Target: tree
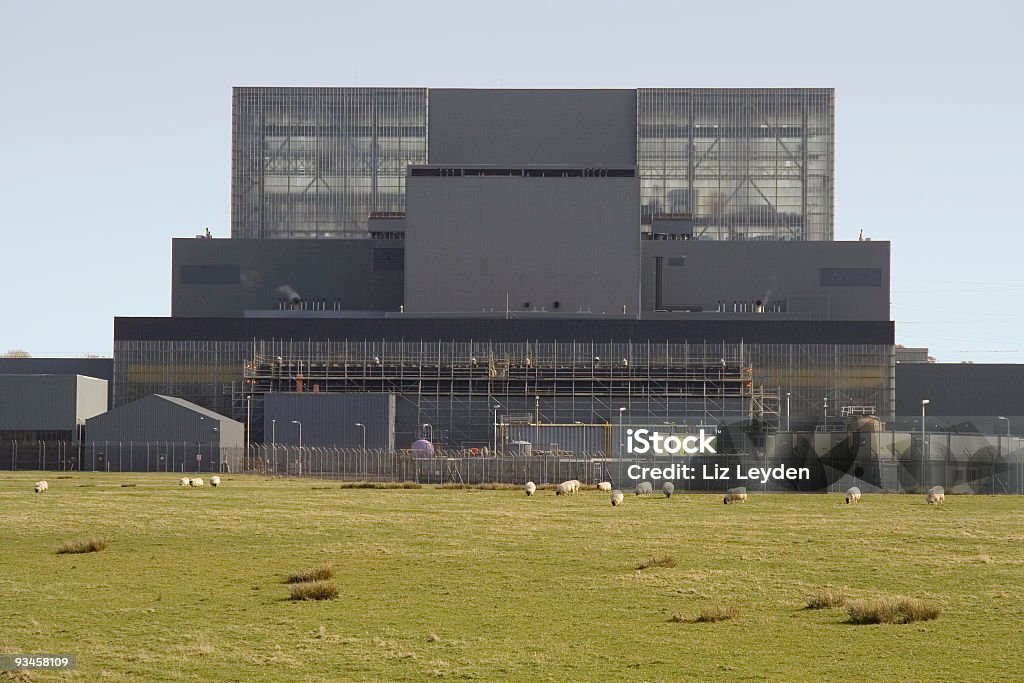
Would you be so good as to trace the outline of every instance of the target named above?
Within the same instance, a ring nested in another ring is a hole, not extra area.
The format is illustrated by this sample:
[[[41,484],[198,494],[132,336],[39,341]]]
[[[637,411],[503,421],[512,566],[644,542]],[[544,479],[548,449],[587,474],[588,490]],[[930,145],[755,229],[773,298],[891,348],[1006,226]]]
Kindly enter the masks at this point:
[[[31,358],[31,354],[23,349],[10,349],[0,357],[7,358]]]

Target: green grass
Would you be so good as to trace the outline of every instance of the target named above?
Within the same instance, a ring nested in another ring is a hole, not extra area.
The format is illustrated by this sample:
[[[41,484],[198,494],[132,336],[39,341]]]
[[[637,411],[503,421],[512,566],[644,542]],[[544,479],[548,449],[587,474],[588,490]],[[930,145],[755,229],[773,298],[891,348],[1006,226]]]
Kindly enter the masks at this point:
[[[562,497],[545,490],[528,499],[520,490],[341,488],[338,483],[225,476],[222,488],[181,489],[175,475],[75,474],[68,480],[51,476],[48,495],[33,494],[39,472],[0,472],[0,616],[0,653],[76,654],[79,669],[69,674],[34,672],[31,680],[129,681],[492,680],[840,680],[854,673],[873,679],[1015,680],[1024,666],[1019,627],[1024,604],[1024,498],[959,495],[932,507],[920,495],[871,495],[858,506],[844,505],[844,495],[769,495],[753,492],[746,505],[722,506],[721,495],[628,496],[622,507],[612,509],[603,491]],[[941,609],[941,618],[907,624],[854,625],[844,609],[807,610],[808,596],[825,586],[841,586],[850,601],[909,595]],[[330,563],[338,596],[332,600],[292,600],[286,576]],[[53,551],[62,541],[94,537],[110,543],[104,552],[60,556]],[[734,607],[740,616],[716,623],[698,623],[699,614],[716,605]],[[675,559],[675,566],[639,571],[636,567],[658,556]]]

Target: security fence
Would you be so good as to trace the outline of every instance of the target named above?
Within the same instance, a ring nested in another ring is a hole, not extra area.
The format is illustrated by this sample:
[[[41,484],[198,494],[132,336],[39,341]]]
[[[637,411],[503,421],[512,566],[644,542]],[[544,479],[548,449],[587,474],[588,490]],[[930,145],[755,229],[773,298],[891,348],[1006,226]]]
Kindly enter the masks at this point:
[[[1024,442],[1017,436],[944,433],[924,433],[904,431],[866,432],[816,432],[777,432],[766,435],[762,445],[737,452],[687,456],[608,456],[602,451],[591,453],[527,450],[512,452],[424,451],[270,445],[226,446],[188,442],[0,442],[0,470],[44,470],[109,472],[244,473],[275,477],[302,477],[342,481],[415,482],[426,484],[553,484],[573,478],[590,485],[604,480],[623,490],[631,491],[639,480],[651,481],[657,489],[665,479],[672,480],[677,491],[719,491],[738,485],[753,491],[844,491],[854,484],[866,492],[919,492],[938,484],[951,493],[1024,494]]]

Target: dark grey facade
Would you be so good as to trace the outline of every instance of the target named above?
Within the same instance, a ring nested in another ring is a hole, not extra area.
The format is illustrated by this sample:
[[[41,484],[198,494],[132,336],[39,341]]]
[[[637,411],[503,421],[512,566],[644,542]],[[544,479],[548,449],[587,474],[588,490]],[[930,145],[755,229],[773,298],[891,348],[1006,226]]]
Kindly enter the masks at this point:
[[[601,169],[605,173],[621,170],[621,176],[585,176],[582,168],[577,176],[567,176],[570,170],[560,167],[504,168],[501,175],[486,167],[413,167],[410,171],[405,243],[411,257],[406,260],[406,311],[411,312],[457,312],[506,311],[506,302],[511,312],[532,311],[636,315],[639,305],[638,278],[640,242],[635,226],[638,210],[639,185],[633,169]]]
[[[172,244],[172,316],[243,317],[249,312],[286,310],[291,311],[400,310],[403,296],[404,241],[400,240],[273,240],[173,239]]]
[[[108,409],[112,402],[113,380],[113,358],[52,358],[34,357],[32,358],[0,358],[0,374],[33,374],[56,375],[80,375],[105,380],[108,384]]]
[[[642,245],[642,286],[644,318],[655,318],[688,313],[701,318],[762,318],[825,320],[888,320],[890,316],[890,243],[869,241],[849,242],[772,242],[680,240],[643,240]]]
[[[558,164],[580,166],[634,166],[636,162],[636,90],[530,90],[430,89],[429,94],[429,163],[445,165],[489,164],[504,165]]]
[[[364,433],[366,449],[395,449],[395,437],[396,400],[394,394],[332,394],[320,392],[276,392],[264,394],[262,407],[263,443],[298,446],[300,432],[303,446],[331,446],[362,448]]]
[[[1007,364],[925,363],[897,363],[895,373],[899,389],[897,395],[896,414],[902,416],[921,416],[921,401],[927,399],[926,416],[937,418],[962,417],[976,422],[979,416],[988,416],[978,426],[992,427],[995,434],[1007,430],[1006,420],[993,422],[993,417],[1003,416],[1011,421],[1011,433],[1020,434],[1024,431],[1024,365]]]
[[[107,409],[108,385],[106,380],[78,375],[28,375],[0,374],[0,441],[79,441],[82,427],[89,418],[102,413]]]

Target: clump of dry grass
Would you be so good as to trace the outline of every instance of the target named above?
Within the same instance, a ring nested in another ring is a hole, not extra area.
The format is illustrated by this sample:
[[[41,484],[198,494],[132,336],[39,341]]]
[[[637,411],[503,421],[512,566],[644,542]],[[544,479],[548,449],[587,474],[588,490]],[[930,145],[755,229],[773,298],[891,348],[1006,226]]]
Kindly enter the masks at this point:
[[[339,487],[343,489],[419,489],[423,486],[416,482],[409,481],[397,482],[380,482],[358,481],[341,483]]]
[[[698,623],[713,623],[733,619],[739,616],[738,606],[717,603],[703,609],[695,621]]]
[[[481,490],[520,490],[521,486],[514,484],[491,483],[477,484],[453,483],[441,484],[440,488],[445,489],[458,490],[462,489]]]
[[[78,554],[103,551],[107,548],[107,542],[101,538],[95,537],[87,540],[68,541],[60,545],[57,549],[57,554]]]
[[[807,598],[806,609],[830,609],[839,608],[845,606],[849,597],[842,588],[827,587],[818,589]]]
[[[681,623],[687,621],[686,617],[682,613],[678,612],[673,612],[668,620],[672,623]]]
[[[892,596],[852,601],[847,604],[847,611],[853,624],[902,624],[937,619],[941,613],[941,608],[915,598],[900,596]]]
[[[639,564],[636,568],[638,570],[643,570],[651,568],[674,568],[677,564],[675,558],[664,554],[652,555],[648,560],[647,560]]]
[[[304,571],[291,573],[286,580],[287,583],[293,584],[322,581],[330,580],[333,576],[333,568],[331,563],[327,562],[315,568]]]
[[[336,598],[338,595],[338,590],[336,584],[331,580],[319,580],[292,584],[290,591],[290,599],[295,600],[327,600]]]

